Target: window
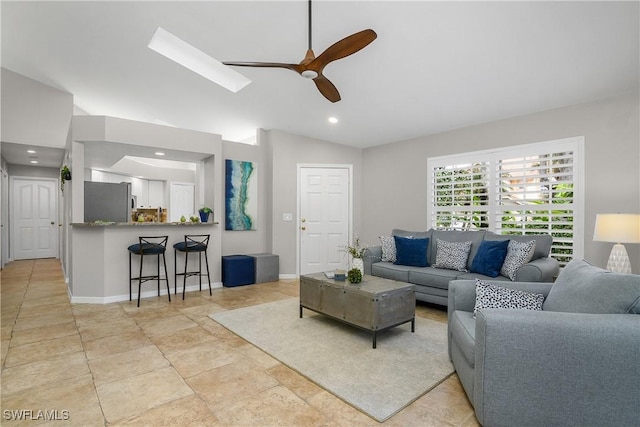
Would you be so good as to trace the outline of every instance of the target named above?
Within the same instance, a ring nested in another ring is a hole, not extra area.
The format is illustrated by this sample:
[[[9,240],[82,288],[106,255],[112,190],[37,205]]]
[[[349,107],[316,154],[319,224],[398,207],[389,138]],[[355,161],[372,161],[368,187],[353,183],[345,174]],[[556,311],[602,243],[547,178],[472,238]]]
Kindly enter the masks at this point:
[[[584,137],[577,137],[513,147],[432,158],[428,159],[429,192],[428,223],[435,229],[488,230],[501,234],[514,234],[521,235],[547,233],[552,235],[554,240],[551,253],[563,266],[575,257],[583,257],[583,225],[584,195],[583,174],[584,164],[583,155]]]

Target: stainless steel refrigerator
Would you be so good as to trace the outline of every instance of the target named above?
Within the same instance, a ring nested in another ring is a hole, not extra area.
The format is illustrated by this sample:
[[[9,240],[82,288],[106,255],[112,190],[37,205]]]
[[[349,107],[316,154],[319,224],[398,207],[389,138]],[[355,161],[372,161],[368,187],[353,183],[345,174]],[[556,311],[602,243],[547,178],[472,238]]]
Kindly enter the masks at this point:
[[[131,222],[131,217],[132,201],[131,184],[125,182],[117,184],[115,183],[108,183],[84,181],[84,222],[91,222],[100,221]]]

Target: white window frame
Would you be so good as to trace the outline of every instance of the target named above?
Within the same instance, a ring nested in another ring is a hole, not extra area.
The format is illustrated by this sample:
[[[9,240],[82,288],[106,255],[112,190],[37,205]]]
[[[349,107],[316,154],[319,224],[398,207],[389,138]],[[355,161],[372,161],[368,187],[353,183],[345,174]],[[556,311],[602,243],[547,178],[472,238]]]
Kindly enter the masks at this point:
[[[497,202],[498,162],[503,159],[509,159],[555,153],[569,152],[573,153],[572,165],[573,173],[572,181],[573,185],[573,219],[572,258],[582,258],[584,254],[584,235],[585,201],[584,172],[585,168],[584,155],[584,136],[567,138],[521,145],[443,156],[427,158],[428,178],[427,189],[428,187],[427,223],[429,227],[436,228],[436,218],[434,182],[434,170],[438,168],[476,163],[487,162],[489,170],[489,190],[487,206],[488,210],[487,221],[488,225],[485,229],[493,232],[500,233],[497,218],[500,210]],[[466,210],[483,210],[473,206]],[[454,212],[456,207],[451,207]]]

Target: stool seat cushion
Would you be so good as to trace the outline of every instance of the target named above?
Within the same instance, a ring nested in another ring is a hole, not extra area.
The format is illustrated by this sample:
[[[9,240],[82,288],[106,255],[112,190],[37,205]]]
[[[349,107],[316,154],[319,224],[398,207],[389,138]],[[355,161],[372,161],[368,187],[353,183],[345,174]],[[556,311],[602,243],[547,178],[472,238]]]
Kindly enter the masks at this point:
[[[128,247],[129,251],[136,254],[160,254],[165,252],[165,246],[159,244],[145,243],[141,244],[137,243],[139,244],[134,244]]]
[[[173,245],[174,249],[179,251],[186,252],[186,251],[191,252],[199,252],[206,251],[207,247],[208,246],[195,242],[190,242],[186,243],[183,241],[176,243]]]

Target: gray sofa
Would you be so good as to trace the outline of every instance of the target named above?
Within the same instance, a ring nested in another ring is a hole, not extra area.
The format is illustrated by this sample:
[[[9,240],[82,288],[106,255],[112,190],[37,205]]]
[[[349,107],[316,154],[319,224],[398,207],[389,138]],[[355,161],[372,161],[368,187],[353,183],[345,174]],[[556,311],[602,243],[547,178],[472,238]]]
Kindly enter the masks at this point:
[[[364,257],[364,273],[394,280],[412,283],[416,285],[416,299],[445,306],[447,305],[449,281],[459,279],[470,279],[477,278],[495,281],[511,281],[505,276],[491,277],[476,273],[436,268],[431,267],[436,261],[436,243],[438,239],[449,242],[472,242],[467,264],[467,270],[471,270],[472,263],[483,240],[512,240],[523,242],[532,240],[536,241],[535,249],[532,260],[517,270],[516,281],[547,282],[552,282],[559,272],[559,263],[549,255],[553,238],[548,234],[523,236],[500,235],[487,231],[444,231],[431,229],[427,231],[410,231],[394,229],[391,236],[411,237],[416,239],[429,238],[427,257],[430,267],[419,267],[393,264],[393,262],[381,261],[382,253],[382,246],[369,247]]]
[[[590,265],[583,260],[573,260],[565,267],[554,284],[514,282],[495,282],[498,286],[543,294],[545,298],[541,311],[488,308],[478,310],[475,319],[473,314],[476,297],[476,284],[474,280],[452,280],[449,290],[448,318],[449,354],[465,391],[474,407],[478,421],[485,426],[637,426],[640,422],[640,276],[615,274]]]

